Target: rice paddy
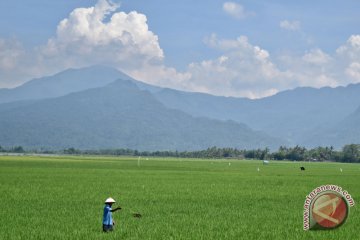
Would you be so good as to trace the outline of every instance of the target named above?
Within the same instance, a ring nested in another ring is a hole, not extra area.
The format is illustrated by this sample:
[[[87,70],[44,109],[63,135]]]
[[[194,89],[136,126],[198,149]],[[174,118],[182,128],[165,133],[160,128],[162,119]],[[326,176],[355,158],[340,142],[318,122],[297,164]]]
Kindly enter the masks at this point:
[[[235,160],[184,159],[113,157],[65,156],[0,156],[0,239],[233,239],[358,239],[358,228],[360,221],[358,206],[352,207],[348,220],[342,227],[329,231],[304,231],[302,226],[304,199],[309,192],[320,185],[329,184],[339,185],[348,191],[356,202],[360,197],[360,164],[284,162],[271,161],[269,165],[263,165],[261,161]],[[105,198],[112,196],[117,202],[115,206],[121,206],[123,210],[112,213],[116,223],[114,231],[110,233],[102,233],[102,216]],[[133,213],[140,213],[142,218],[134,218]],[[305,167],[307,171],[300,171],[301,166]]]

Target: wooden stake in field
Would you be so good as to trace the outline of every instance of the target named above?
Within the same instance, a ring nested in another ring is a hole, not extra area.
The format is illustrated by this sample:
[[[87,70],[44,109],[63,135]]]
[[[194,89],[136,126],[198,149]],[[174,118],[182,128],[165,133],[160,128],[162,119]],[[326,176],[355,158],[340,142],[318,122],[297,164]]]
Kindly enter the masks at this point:
[[[140,157],[138,157],[138,159],[137,166],[140,167]]]

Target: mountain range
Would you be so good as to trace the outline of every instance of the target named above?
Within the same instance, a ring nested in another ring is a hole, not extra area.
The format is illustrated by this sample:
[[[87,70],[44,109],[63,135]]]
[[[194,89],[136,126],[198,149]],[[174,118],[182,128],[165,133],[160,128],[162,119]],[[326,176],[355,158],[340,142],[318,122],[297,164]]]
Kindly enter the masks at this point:
[[[330,142],[314,141],[313,144],[308,144],[307,140],[316,132],[320,129],[327,129],[330,133],[338,127],[331,129],[335,124],[340,122],[351,115],[360,105],[360,84],[345,87],[331,88],[328,87],[319,89],[309,88],[299,88],[292,90],[281,92],[273,96],[265,98],[253,100],[240,98],[224,97],[218,97],[206,94],[198,93],[190,93],[167,89],[154,94],[162,103],[171,108],[178,109],[193,115],[225,120],[229,119],[247,124],[251,128],[265,132],[270,135],[279,137],[285,140],[291,145],[300,144],[306,146],[314,146],[328,144],[339,146],[336,139]]]
[[[345,87],[315,89],[306,87],[282,92],[270,97],[253,100],[245,98],[223,97],[201,93],[187,92],[154,86],[138,81],[115,69],[102,66],[94,66],[80,69],[69,69],[55,75],[31,80],[20,86],[12,89],[0,89],[0,145],[5,146],[21,145],[26,147],[49,148],[55,149],[73,147],[84,149],[107,148],[129,148],[141,150],[195,150],[209,147],[266,148],[275,149],[282,145],[302,145],[307,147],[326,146],[333,146],[337,148],[349,143],[360,143],[358,123],[360,119],[360,84],[352,84]]]

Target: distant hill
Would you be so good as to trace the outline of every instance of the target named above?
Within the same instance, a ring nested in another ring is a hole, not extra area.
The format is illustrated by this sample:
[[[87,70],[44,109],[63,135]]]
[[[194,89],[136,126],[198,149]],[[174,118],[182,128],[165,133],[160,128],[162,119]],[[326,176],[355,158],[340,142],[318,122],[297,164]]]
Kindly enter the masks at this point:
[[[45,77],[31,80],[20,86],[12,89],[0,89],[0,103],[4,103],[22,100],[52,98],[62,96],[70,93],[98,87],[104,86],[118,79],[130,80],[131,78],[123,73],[112,68],[103,66],[93,66],[88,68],[76,69],[69,69],[52,76]]]
[[[329,127],[340,121],[355,110],[360,104],[360,84],[356,84],[345,87],[313,89],[315,88],[299,88],[292,90],[282,92],[273,96],[261,99],[253,100],[243,98],[223,97],[200,93],[189,93],[169,89],[165,89],[153,94],[157,99],[169,108],[178,109],[195,116],[202,116],[215,119],[230,120],[244,123],[255,129],[263,131],[270,135],[279,137],[285,139],[294,145],[304,141],[307,137],[320,128],[324,128]]]
[[[21,104],[6,108],[8,104],[2,104],[0,111],[0,145],[7,146],[20,145],[28,147],[46,147],[55,149],[71,147],[84,149],[105,148],[128,148],[142,150],[191,150],[202,149],[213,146],[224,147],[251,148],[267,147],[274,148],[284,143],[280,140],[252,130],[245,125],[230,121],[225,122],[203,118],[196,118],[177,110],[170,110],[152,96],[150,92],[141,90],[132,81],[120,80],[103,87],[90,89],[56,98],[32,101],[28,104]]]
[[[285,91],[266,98],[253,100],[245,98],[225,97],[201,93],[187,92],[154,86],[138,81],[115,69],[102,66],[94,66],[81,69],[70,69],[52,76],[32,80],[14,89],[0,89],[0,119],[3,112],[19,109],[26,109],[26,106],[42,100],[64,96],[70,93],[75,93],[90,89],[103,87],[119,79],[132,81],[140,90],[147,91],[161,106],[170,109],[177,110],[190,115],[195,119],[204,118],[223,121],[228,121],[227,124],[236,122],[240,125],[244,124],[255,130],[262,132],[277,139],[283,139],[283,143],[289,145],[301,144],[310,147],[315,147],[319,145],[329,145],[338,146],[346,142],[357,140],[357,137],[352,137],[343,133],[342,138],[336,137],[331,138],[329,134],[337,132],[345,124],[344,119],[351,115],[360,105],[360,84],[351,84],[345,87],[331,88],[327,87],[318,89],[306,87]],[[319,136],[329,136],[323,138]]]
[[[341,121],[329,127],[325,128],[321,128],[313,132],[313,134],[309,134],[303,141],[302,144],[305,146],[319,145],[324,146],[329,146],[331,145],[338,149],[342,147],[347,144],[360,144],[360,106],[357,110],[345,118]]]

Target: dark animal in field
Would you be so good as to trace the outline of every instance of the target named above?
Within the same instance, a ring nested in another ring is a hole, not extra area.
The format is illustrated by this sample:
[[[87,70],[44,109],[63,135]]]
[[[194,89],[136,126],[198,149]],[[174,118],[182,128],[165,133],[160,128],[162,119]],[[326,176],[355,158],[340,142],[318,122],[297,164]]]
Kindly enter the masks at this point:
[[[300,167],[301,172],[302,171],[305,171],[305,167]]]
[[[133,215],[132,213],[133,217],[137,218],[141,218],[143,216],[139,213],[133,213]]]

